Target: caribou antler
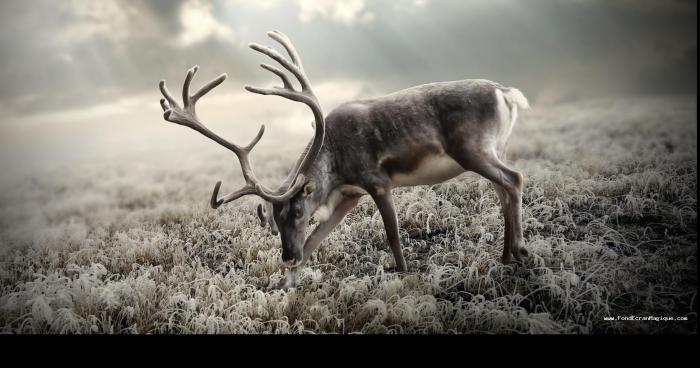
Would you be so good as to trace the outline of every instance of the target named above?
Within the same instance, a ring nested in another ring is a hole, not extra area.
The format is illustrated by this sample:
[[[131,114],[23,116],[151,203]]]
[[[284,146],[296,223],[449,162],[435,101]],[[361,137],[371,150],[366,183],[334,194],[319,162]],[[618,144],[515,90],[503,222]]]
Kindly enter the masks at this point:
[[[312,90],[310,83],[303,69],[301,60],[296,50],[288,37],[277,30],[266,33],[268,36],[282,45],[292,59],[289,61],[273,48],[253,43],[248,45],[252,49],[270,57],[295,76],[301,85],[301,91],[295,90],[288,76],[281,70],[268,64],[261,64],[262,68],[271,72],[281,78],[284,86],[270,89],[263,89],[250,86],[245,87],[249,92],[265,95],[275,95],[306,104],[312,110],[315,120],[315,135],[283,185],[279,190],[292,190],[299,181],[300,176],[307,170],[317,157],[322,147],[325,133],[325,122],[322,110],[315,95]]]
[[[198,69],[197,65],[189,70],[182,91],[184,108],[179,106],[165,85],[165,81],[161,81],[159,86],[164,98],[160,102],[164,112],[164,117],[167,121],[186,126],[199,132],[235,153],[240,162],[246,184],[244,187],[221,198],[218,197],[221,181],[215,185],[210,204],[215,208],[244,196],[254,194],[270,202],[280,202],[288,200],[301,190],[306,180],[303,174],[311,165],[319,153],[323,143],[325,131],[324,118],[321,108],[305,74],[298,54],[288,37],[278,31],[268,32],[268,36],[280,43],[291,57],[291,63],[274,49],[250,43],[251,48],[270,57],[294,75],[300,83],[302,90],[296,91],[288,76],[278,68],[267,64],[260,64],[263,68],[279,76],[284,84],[284,88],[263,89],[247,86],[246,90],[254,93],[266,95],[276,95],[305,104],[311,108],[315,118],[315,136],[280,189],[273,191],[262,185],[252,171],[248,156],[264,134],[265,126],[261,126],[260,131],[249,145],[242,147],[230,142],[211,131],[200,122],[195,111],[196,102],[226,79],[226,73],[208,83],[193,95],[189,95],[189,88],[192,80]]]
[[[160,102],[164,112],[164,120],[188,127],[197,131],[235,153],[240,162],[246,184],[243,188],[233,192],[218,200],[218,192],[222,182],[216,183],[211,201],[212,208],[217,208],[223,204],[247,195],[255,194],[268,201],[273,202],[284,201],[290,198],[303,187],[304,181],[303,175],[298,176],[293,184],[282,192],[270,190],[259,182],[252,170],[248,157],[252,150],[262,137],[266,127],[262,125],[256,137],[247,146],[242,147],[230,142],[211,131],[200,122],[196,114],[196,104],[198,100],[223,82],[227,77],[225,73],[208,83],[193,95],[189,95],[189,88],[192,80],[198,70],[198,65],[189,70],[184,82],[182,94],[184,107],[180,107],[166,86],[165,81],[161,81],[159,85],[160,90],[164,97]]]

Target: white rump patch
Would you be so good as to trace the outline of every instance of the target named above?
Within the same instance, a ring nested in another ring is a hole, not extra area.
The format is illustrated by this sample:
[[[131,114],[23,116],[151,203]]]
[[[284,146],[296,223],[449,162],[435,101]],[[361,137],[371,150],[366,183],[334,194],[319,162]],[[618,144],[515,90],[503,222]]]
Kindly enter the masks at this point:
[[[502,127],[499,132],[497,140],[502,144],[506,142],[510,136],[515,123],[518,117],[518,108],[525,110],[530,109],[530,106],[528,101],[521,91],[515,88],[511,88],[503,92],[500,88],[496,90],[496,95],[498,103],[498,108],[502,121]]]
[[[514,105],[524,110],[528,110],[531,108],[529,102],[522,92],[515,88],[511,88],[503,93],[504,97],[508,100],[511,105]]]

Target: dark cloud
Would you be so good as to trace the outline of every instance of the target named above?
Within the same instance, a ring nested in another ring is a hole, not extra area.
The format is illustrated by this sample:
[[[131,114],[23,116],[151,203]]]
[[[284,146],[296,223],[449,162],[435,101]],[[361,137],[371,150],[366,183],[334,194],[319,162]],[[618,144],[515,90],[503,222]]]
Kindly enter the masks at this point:
[[[269,76],[256,68],[261,58],[243,46],[249,41],[266,42],[264,31],[277,28],[291,35],[303,55],[308,72],[316,82],[331,79],[359,79],[376,85],[376,90],[388,91],[430,81],[470,78],[488,78],[519,87],[535,100],[545,101],[629,94],[695,94],[697,89],[697,6],[695,1],[547,0],[483,2],[475,1],[429,1],[424,7],[412,7],[412,1],[374,1],[366,7],[375,16],[371,22],[349,24],[318,16],[305,23],[300,21],[297,3],[276,1],[266,7],[255,2],[214,2],[212,15],[233,31],[230,41],[212,37],[188,47],[180,47],[175,43],[182,29],[179,13],[183,1],[157,0],[116,1],[115,11],[123,10],[123,17],[92,11],[80,11],[80,2],[40,0],[30,1],[8,0],[0,2],[0,108],[19,114],[91,105],[152,90],[159,79],[180,80],[190,65],[202,64],[204,78],[226,71],[232,78],[224,88],[240,89],[243,83],[270,81]]]

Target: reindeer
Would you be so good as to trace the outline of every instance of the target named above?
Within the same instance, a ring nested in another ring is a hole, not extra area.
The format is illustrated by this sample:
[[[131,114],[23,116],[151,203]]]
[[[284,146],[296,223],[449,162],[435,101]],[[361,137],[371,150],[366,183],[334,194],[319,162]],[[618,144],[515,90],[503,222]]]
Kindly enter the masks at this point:
[[[504,245],[502,260],[504,264],[523,259],[529,254],[522,244],[521,210],[523,175],[504,164],[507,142],[518,115],[518,109],[529,109],[528,101],[518,89],[505,87],[495,82],[480,79],[433,83],[413,87],[381,97],[347,102],[324,116],[296,50],[288,37],[276,30],[266,34],[284,47],[291,61],[272,48],[253,43],[248,46],[274,60],[298,80],[301,90],[296,90],[287,74],[275,66],[261,63],[262,68],[278,76],[284,86],[267,89],[245,86],[246,91],[263,95],[275,95],[307,105],[314,115],[314,136],[283,183],[275,190],[266,187],[256,178],[249,161],[250,152],[264,135],[265,125],[247,146],[240,146],[217,135],[200,122],[195,111],[197,101],[225,80],[226,74],[220,75],[191,96],[188,89],[198,69],[197,65],[188,71],[182,91],[183,106],[179,105],[162,80],[158,86],[164,98],[160,100],[166,121],[186,126],[197,131],[233,152],[239,159],[246,185],[219,199],[220,181],[215,185],[210,204],[214,209],[244,196],[257,195],[268,203],[272,213],[261,206],[257,210],[262,223],[269,222],[274,232],[280,231],[282,247],[282,260],[288,271],[278,287],[285,289],[295,286],[298,273],[321,243],[363,196],[368,195],[374,200],[382,217],[389,245],[393,254],[397,271],[405,272],[407,268],[401,247],[397,217],[392,199],[392,189],[398,187],[437,184],[471,170],[492,182],[499,199],[505,223]],[[307,239],[303,239],[312,214],[321,221]]]

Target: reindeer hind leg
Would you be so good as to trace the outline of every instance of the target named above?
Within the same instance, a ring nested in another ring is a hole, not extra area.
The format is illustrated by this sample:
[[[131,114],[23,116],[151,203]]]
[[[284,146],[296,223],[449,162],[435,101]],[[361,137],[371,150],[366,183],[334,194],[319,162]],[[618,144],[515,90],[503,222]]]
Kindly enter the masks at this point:
[[[521,219],[523,177],[521,173],[507,167],[498,157],[494,151],[476,151],[464,149],[452,155],[454,159],[466,170],[473,171],[491,181],[496,189],[503,210],[505,226],[504,247],[502,262],[509,263],[514,259],[519,260],[528,255],[527,250],[521,246],[523,237]]]

